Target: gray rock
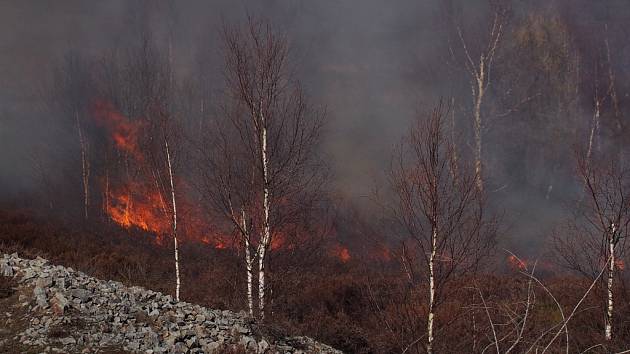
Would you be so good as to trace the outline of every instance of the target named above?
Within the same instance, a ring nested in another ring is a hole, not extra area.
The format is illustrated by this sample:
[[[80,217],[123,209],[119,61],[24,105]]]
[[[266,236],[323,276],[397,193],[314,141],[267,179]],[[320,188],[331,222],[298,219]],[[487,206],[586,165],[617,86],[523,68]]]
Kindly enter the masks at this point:
[[[33,295],[34,293],[36,303],[39,307],[44,308],[48,307],[45,291],[43,288],[36,286],[33,290]]]
[[[66,279],[63,277],[59,277],[55,279],[55,284],[60,290],[64,290],[66,286]]]
[[[221,346],[221,343],[215,342],[209,342],[209,343],[203,346],[202,347],[202,348],[205,352],[212,353],[216,352]]]
[[[265,353],[269,348],[269,344],[265,339],[261,339],[258,343],[258,353]]]
[[[246,350],[251,351],[256,351],[257,347],[257,343],[255,339],[253,337],[247,336],[242,336],[239,342]]]
[[[68,345],[75,344],[76,344],[76,340],[72,337],[65,337],[67,338],[62,338],[58,341],[62,344],[66,346]]]
[[[235,324],[232,328],[232,331],[236,334],[249,334],[250,332],[251,331],[247,328],[239,324]]]
[[[36,286],[39,287],[46,289],[50,287],[52,284],[52,279],[49,277],[40,277],[36,282]]]
[[[36,259],[31,261],[31,264],[36,267],[40,267],[44,265],[48,262],[47,260],[42,258],[38,256]]]
[[[295,353],[296,347],[305,348],[304,352],[341,353],[307,337],[287,338],[271,345],[266,339],[256,340],[253,334],[255,327],[243,312],[213,310],[189,303],[174,301],[172,297],[138,287],[126,287],[118,282],[99,280],[68,268],[50,265],[42,258],[30,261],[4,255],[0,259],[0,274],[10,266],[20,285],[20,301],[24,303],[24,310],[38,310],[28,315],[32,318],[24,330],[16,335],[16,339],[42,349],[49,343],[62,343],[64,352],[97,352],[99,348],[116,346],[133,352],[156,353],[218,353],[227,348],[242,344],[249,352],[272,353]],[[63,331],[70,330],[61,338],[47,336],[59,328]],[[39,307],[31,308],[34,299]],[[57,349],[52,346],[45,351],[49,352]],[[10,311],[7,320],[11,320]]]
[[[4,259],[0,260],[0,274],[7,277],[12,277],[14,274],[13,267],[10,265],[9,264],[7,259]]]
[[[37,274],[35,269],[31,268],[28,268],[24,269],[24,274],[22,280],[23,281],[25,281],[34,278]]]
[[[91,295],[89,291],[84,289],[79,288],[77,289],[73,289],[71,290],[71,294],[73,297],[78,299],[82,301],[80,302],[84,302],[89,299],[90,295]]]
[[[54,295],[50,301],[50,305],[53,312],[58,315],[63,315],[65,311],[68,306],[69,302],[65,296],[61,293],[59,292]]]

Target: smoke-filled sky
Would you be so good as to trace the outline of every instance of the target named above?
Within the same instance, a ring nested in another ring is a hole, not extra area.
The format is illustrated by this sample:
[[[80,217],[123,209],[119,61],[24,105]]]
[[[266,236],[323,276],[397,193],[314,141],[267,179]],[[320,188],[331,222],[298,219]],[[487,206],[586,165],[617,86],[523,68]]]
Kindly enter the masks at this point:
[[[222,22],[243,21],[247,14],[260,15],[271,19],[276,27],[287,33],[291,41],[294,64],[314,102],[325,107],[329,116],[325,149],[332,162],[336,183],[351,195],[367,195],[372,188],[371,184],[386,164],[393,146],[405,131],[419,103],[428,96],[421,93],[428,90],[425,80],[421,78],[424,62],[435,61],[433,49],[436,39],[435,27],[440,10],[433,1],[397,1],[394,6],[386,1],[269,1],[255,7],[244,1],[195,1],[175,2],[176,6],[156,2],[134,3],[123,1],[92,2],[78,1],[54,1],[33,3],[13,1],[0,3],[1,30],[0,39],[4,55],[0,56],[0,99],[2,103],[2,156],[13,168],[3,169],[2,178],[9,185],[19,182],[30,167],[19,154],[25,150],[21,147],[38,128],[42,92],[50,76],[50,71],[69,49],[95,55],[138,37],[135,17],[147,16],[156,32],[164,31],[172,20],[177,40],[175,44],[180,73],[192,74],[199,52],[209,52],[212,61],[219,50],[218,33]],[[208,66],[219,66],[221,62],[217,60]]]
[[[47,113],[43,99],[52,69],[69,49],[88,55],[97,56],[138,38],[139,22],[148,22],[158,37],[170,29],[174,32],[177,70],[183,76],[194,75],[199,58],[206,58],[217,73],[220,69],[218,32],[223,22],[242,22],[248,14],[267,17],[290,38],[295,67],[313,101],[325,107],[329,117],[323,148],[331,163],[335,190],[354,200],[369,195],[387,167],[394,146],[405,133],[416,112],[429,110],[440,96],[452,94],[467,100],[461,84],[451,82],[454,74],[464,75],[449,58],[444,10],[451,1],[431,0],[318,0],[273,0],[256,2],[223,0],[158,2],[49,0],[45,1],[0,1],[0,150],[0,192],[14,199],[31,191],[38,158],[32,150],[33,142],[48,133],[41,122]],[[487,145],[488,164],[499,170],[495,199],[503,202],[497,209],[505,209],[514,246],[531,251],[531,244],[539,244],[570,197],[570,193],[549,196],[549,186],[532,186],[509,173],[511,162],[522,157],[510,154],[494,138]],[[543,1],[513,1],[512,19],[516,22],[528,17],[528,13],[543,13],[548,9],[560,9],[573,14],[572,19],[584,33],[605,23],[628,23],[630,3],[623,1],[559,1],[556,5]],[[465,35],[474,38],[475,31],[484,32],[488,1],[453,1],[451,5],[463,20]],[[571,190],[573,182],[563,170],[553,184],[553,191]],[[629,53],[624,46],[617,51],[619,71],[626,67],[622,61]],[[466,121],[469,111],[465,106],[457,110],[459,121]],[[544,162],[536,166],[545,177],[549,172],[549,165]],[[222,78],[218,75],[214,78],[218,89]]]

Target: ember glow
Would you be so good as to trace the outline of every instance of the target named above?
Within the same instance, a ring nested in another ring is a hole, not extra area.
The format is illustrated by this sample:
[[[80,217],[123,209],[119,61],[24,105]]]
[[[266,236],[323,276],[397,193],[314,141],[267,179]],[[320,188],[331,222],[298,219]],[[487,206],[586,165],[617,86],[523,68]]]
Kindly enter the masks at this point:
[[[332,255],[336,258],[340,260],[341,262],[345,263],[351,260],[351,256],[350,252],[347,248],[343,246],[338,244],[331,250]]]
[[[347,248],[343,247],[341,250],[340,254],[339,252],[339,257],[342,262],[346,262],[350,260],[351,258],[349,251]]]
[[[507,257],[508,263],[513,269],[523,271],[527,269],[527,262],[523,260],[522,260],[517,257],[513,255],[511,255]]]
[[[623,260],[619,259],[618,258],[615,262],[615,264],[616,268],[620,270],[624,270],[625,268],[625,264]]]

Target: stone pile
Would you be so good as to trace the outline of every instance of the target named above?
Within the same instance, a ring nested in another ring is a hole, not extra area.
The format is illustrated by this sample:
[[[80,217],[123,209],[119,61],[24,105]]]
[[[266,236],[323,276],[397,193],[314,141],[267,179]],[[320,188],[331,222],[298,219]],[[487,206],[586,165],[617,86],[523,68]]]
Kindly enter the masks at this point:
[[[273,340],[259,337],[254,323],[242,313],[209,309],[195,304],[175,301],[171,296],[138,287],[127,287],[119,282],[98,280],[74,269],[52,265],[42,258],[31,260],[19,258],[16,253],[11,255],[4,254],[0,260],[0,276],[11,277],[17,281],[17,306],[25,311],[27,319],[14,339],[38,352],[92,353],[118,347],[128,352],[151,353],[221,353],[239,348],[251,353],[342,353],[307,337],[294,337]],[[9,309],[0,309],[10,317]]]

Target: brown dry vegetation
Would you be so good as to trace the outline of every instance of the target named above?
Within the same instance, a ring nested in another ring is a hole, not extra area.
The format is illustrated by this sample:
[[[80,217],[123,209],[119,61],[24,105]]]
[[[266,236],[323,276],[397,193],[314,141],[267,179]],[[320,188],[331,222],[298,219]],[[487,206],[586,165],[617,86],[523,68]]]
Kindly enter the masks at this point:
[[[426,310],[425,289],[408,287],[395,266],[355,260],[345,263],[327,256],[320,256],[317,263],[303,265],[300,272],[286,271],[275,277],[272,269],[273,288],[272,319],[264,330],[270,335],[291,334],[308,335],[350,353],[399,353],[408,348],[408,352],[422,352],[425,327],[422,317]],[[171,252],[169,248],[154,244],[149,235],[113,227],[99,232],[89,228],[67,228],[51,221],[42,221],[24,212],[0,211],[0,251],[7,253],[16,252],[25,257],[41,256],[55,263],[81,270],[99,278],[116,280],[168,293],[173,293]],[[527,296],[528,279],[516,273],[485,274],[477,278],[456,279],[449,288],[449,301],[440,305],[437,315],[438,323],[436,350],[443,352],[480,352],[492,341],[488,315],[492,317],[497,331],[508,336],[514,329],[508,314],[522,314]],[[184,244],[181,252],[187,256],[183,268],[182,292],[183,300],[223,309],[243,310],[246,306],[241,290],[244,284],[239,275],[243,268],[239,257],[230,250],[219,250],[199,244]],[[581,307],[569,326],[571,350],[583,350],[603,341],[600,289],[596,289]],[[515,348],[515,352],[525,352],[539,335],[561,320],[557,307],[541,288],[534,288],[535,298],[523,336],[523,341]],[[570,277],[548,278],[543,280],[563,306],[566,315],[588,287],[588,282]],[[621,283],[616,342],[594,348],[591,352],[614,352],[625,348],[630,338],[628,296],[625,285]],[[11,286],[4,279],[0,292],[10,294]],[[560,336],[553,352],[563,349],[564,337]],[[488,314],[481,306],[481,293],[488,308]],[[414,345],[408,346],[415,339],[421,339]]]

